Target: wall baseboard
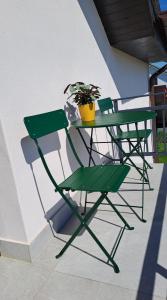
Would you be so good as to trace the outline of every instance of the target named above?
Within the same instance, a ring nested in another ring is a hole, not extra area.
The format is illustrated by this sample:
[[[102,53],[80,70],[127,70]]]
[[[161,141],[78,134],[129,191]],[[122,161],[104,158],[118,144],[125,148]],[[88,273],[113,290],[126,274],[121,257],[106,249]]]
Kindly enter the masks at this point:
[[[34,240],[29,243],[26,243],[18,241],[13,240],[3,239],[0,238],[0,250],[1,256],[9,257],[11,258],[23,260],[29,262],[33,262],[34,259],[39,255],[42,250],[47,244],[52,237],[53,239],[53,234],[60,231],[69,220],[71,218],[72,214],[72,213],[68,206],[63,202],[59,206],[58,204],[58,208],[50,218],[46,218],[49,223],[47,221],[46,225],[36,237]],[[52,226],[53,233],[51,230],[50,226]],[[75,195],[76,200],[78,195]]]
[[[26,243],[22,243],[24,242],[10,240],[0,239],[0,250],[1,256],[9,257],[11,258],[23,260],[30,262],[31,262],[31,258],[29,245]]]

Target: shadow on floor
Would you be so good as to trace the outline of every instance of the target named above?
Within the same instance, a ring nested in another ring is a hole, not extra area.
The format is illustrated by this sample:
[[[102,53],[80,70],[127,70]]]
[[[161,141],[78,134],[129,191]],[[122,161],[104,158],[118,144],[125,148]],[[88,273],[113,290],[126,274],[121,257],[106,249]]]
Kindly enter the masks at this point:
[[[163,225],[165,210],[167,195],[167,165],[164,165],[161,180],[159,191],[157,198],[153,219],[147,246],[144,259],[142,271],[138,288],[138,292],[135,300],[144,300],[141,294],[143,292],[147,293],[145,300],[152,300],[153,298],[154,289],[156,276],[158,274],[167,279],[167,270],[165,267],[158,264],[158,258],[160,247]]]
[[[118,231],[117,237],[116,238],[113,244],[113,246],[110,252],[110,256],[114,259],[114,257],[115,255],[120,242],[121,242],[122,237],[125,230],[125,226],[123,227],[119,225],[105,220],[105,219],[93,216],[96,214],[96,211],[87,224],[88,225],[93,218],[99,221],[100,222],[104,222],[109,224],[112,226],[117,227]],[[72,247],[85,254],[103,263],[104,263],[113,268],[113,266],[107,257],[106,260],[102,259],[99,257],[79,247],[72,244],[69,246]],[[65,230],[68,230],[68,233],[72,235],[77,228],[79,226],[80,222],[78,222],[77,218],[74,218],[74,216],[70,226],[69,225],[70,222],[68,222],[67,227],[65,225],[64,229],[62,229],[60,233],[62,234],[67,233],[67,231]],[[67,241],[66,240],[60,237],[56,236],[55,237],[55,238],[65,243],[66,245]],[[83,228],[82,233],[86,230],[84,229]],[[89,207],[88,210],[90,209]]]
[[[70,219],[64,224],[66,225],[62,227],[59,233],[61,234],[68,235],[73,235],[73,234],[80,224],[80,222],[77,217],[76,218],[73,214]],[[94,217],[96,213],[96,210],[94,213],[87,222],[87,224],[88,226]],[[79,233],[78,235],[82,235],[85,231],[85,228],[83,228]],[[78,212],[81,213],[84,209],[85,208],[79,207],[78,208]],[[87,211],[88,213],[91,207],[87,207]]]

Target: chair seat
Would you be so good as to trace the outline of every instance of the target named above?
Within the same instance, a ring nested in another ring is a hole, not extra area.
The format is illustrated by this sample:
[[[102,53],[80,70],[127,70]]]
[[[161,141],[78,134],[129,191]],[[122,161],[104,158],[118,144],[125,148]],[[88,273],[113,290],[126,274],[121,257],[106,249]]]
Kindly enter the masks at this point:
[[[120,186],[124,180],[130,169],[130,167],[126,165],[110,165],[106,166],[100,166],[86,167],[82,167],[78,169],[69,177],[63,182],[59,185],[59,188],[67,190],[78,191],[102,192],[117,192]]]
[[[151,133],[151,129],[146,129],[148,130],[138,130],[138,133],[136,130],[124,132],[122,132],[119,134],[117,134],[116,139],[117,140],[132,139],[137,139],[138,137],[143,138],[148,138],[148,137]]]

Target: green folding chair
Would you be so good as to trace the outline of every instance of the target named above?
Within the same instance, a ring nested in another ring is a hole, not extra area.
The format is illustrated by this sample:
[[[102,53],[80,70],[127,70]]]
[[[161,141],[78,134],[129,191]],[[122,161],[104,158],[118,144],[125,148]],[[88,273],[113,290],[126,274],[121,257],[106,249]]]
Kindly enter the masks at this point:
[[[76,216],[80,223],[80,224],[71,237],[57,256],[56,258],[60,257],[71,244],[82,229],[86,229],[108,259],[108,263],[111,263],[116,273],[119,273],[119,268],[114,259],[116,248],[113,255],[109,254],[105,248],[90,228],[88,222],[104,199],[109,204],[124,224],[124,229],[132,230],[135,227],[131,227],[123,217],[108,197],[109,191],[114,193],[118,191],[120,186],[129,172],[130,167],[126,165],[98,166],[88,167],[84,167],[76,152],[67,128],[68,126],[68,121],[64,112],[62,109],[54,111],[32,116],[25,117],[24,122],[30,136],[34,141],[35,143],[44,167],[55,189],[55,192],[58,192],[72,211],[72,213]],[[39,138],[59,130],[65,130],[66,135],[76,160],[77,160],[80,167],[70,176],[62,182],[58,184],[53,176],[45,159],[41,148],[39,144]],[[63,191],[71,191],[100,192],[100,196],[87,213],[83,217],[79,212],[75,204],[68,199]],[[116,249],[118,246],[117,242]]]
[[[147,140],[150,135],[152,131],[151,129],[147,129],[147,125],[145,121],[145,129],[141,129],[135,128],[135,130],[131,130],[129,129],[129,125],[127,125],[127,131],[122,131],[119,125],[118,129],[117,127],[117,132],[114,137],[115,141],[122,143],[123,142],[127,142],[129,145],[129,155],[130,157],[132,153],[136,152],[139,157],[143,160],[147,168],[152,169],[151,165],[145,160],[143,152],[141,143],[144,142],[144,152],[147,145]],[[108,98],[100,99],[98,101],[98,105],[101,112],[103,113],[107,111],[109,113],[114,113],[114,108],[112,99],[109,96]],[[150,186],[149,178],[148,177],[147,171],[145,171],[147,179],[148,180],[146,180],[149,186],[150,190],[152,190]]]

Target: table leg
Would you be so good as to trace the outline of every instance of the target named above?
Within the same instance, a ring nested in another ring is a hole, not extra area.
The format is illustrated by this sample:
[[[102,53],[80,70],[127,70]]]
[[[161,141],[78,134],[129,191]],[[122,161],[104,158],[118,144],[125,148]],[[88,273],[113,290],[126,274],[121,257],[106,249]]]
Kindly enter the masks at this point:
[[[91,128],[91,132],[90,141],[90,145],[89,158],[89,162],[88,166],[90,166],[92,158],[92,153],[93,139],[93,128]]]
[[[93,128],[91,128],[90,144],[90,147],[88,147],[79,128],[77,129],[80,136],[85,146],[85,147],[87,150],[89,157],[88,166],[92,165],[91,164],[91,160],[95,166],[96,165],[94,160],[92,156],[92,152],[93,140]],[[82,215],[85,215],[86,211],[87,201],[88,196],[88,192],[85,193],[84,209],[82,213]]]
[[[90,157],[90,152],[89,148],[86,143],[81,132],[79,128],[77,128],[77,130],[80,136],[87,151],[89,156],[89,161],[92,160],[92,162],[95,166],[96,165],[94,160],[92,156],[92,154]],[[91,160],[90,158],[91,156]]]

